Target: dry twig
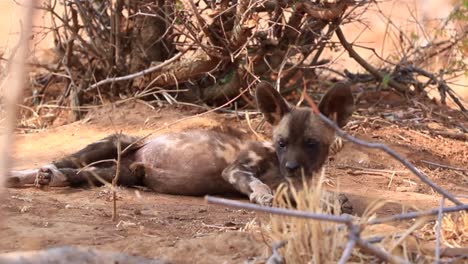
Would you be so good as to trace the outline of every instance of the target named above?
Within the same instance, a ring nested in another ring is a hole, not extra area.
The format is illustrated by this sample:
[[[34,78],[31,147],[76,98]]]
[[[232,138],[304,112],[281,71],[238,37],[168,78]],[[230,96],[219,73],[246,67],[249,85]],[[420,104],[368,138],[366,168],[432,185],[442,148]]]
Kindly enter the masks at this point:
[[[112,221],[116,222],[118,217],[117,212],[117,200],[116,187],[119,179],[121,168],[121,158],[122,154],[121,143],[121,138],[122,132],[119,132],[118,135],[117,150],[116,171],[114,178],[112,180],[112,184],[113,188],[112,192],[113,204]]]
[[[351,256],[353,250],[357,242],[357,236],[358,234],[353,233],[355,232],[350,232],[349,236],[350,236],[349,240],[338,263],[341,264],[346,264]]]
[[[347,51],[349,54],[349,56],[356,60],[361,66],[373,75],[380,81],[382,81],[383,80],[385,76],[371,65],[364,59],[353,49],[352,44],[349,43],[346,39],[340,27],[336,27],[338,28],[335,31],[337,36],[340,41],[340,42]],[[392,79],[390,79],[388,83],[391,86],[398,90],[399,92],[412,94],[413,92],[408,89],[407,87],[400,83]]]
[[[429,161],[423,160],[420,161],[427,164],[428,164],[435,167],[439,167],[441,168],[453,170],[463,172],[468,172],[468,169],[452,166],[441,164]]]
[[[441,209],[437,208],[435,209],[418,212],[412,212],[399,214],[387,217],[379,218],[374,219],[369,221],[368,224],[372,225],[377,224],[381,224],[389,222],[408,220],[427,216],[434,216],[438,214],[440,210]],[[467,211],[468,209],[468,204],[462,204],[464,205],[459,205],[451,207],[445,207],[442,209],[442,213],[451,213],[461,211]]]
[[[436,234],[436,263],[438,263],[440,262],[441,252],[441,231],[443,216],[443,212],[445,199],[443,196],[440,202],[440,205],[438,213],[437,222],[438,222]]]

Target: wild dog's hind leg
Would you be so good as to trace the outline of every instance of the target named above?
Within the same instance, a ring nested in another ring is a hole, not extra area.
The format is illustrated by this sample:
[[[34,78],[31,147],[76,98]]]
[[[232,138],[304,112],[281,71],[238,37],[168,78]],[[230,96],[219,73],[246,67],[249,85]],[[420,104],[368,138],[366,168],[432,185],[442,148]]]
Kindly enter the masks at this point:
[[[51,175],[55,175],[53,183],[49,184],[52,186],[66,186],[65,181],[66,183],[64,176],[55,165],[51,164],[47,164],[40,168],[22,170],[14,171],[10,171],[6,180],[5,184],[7,187],[14,188],[23,187],[27,185],[38,184],[37,180],[40,178],[43,173],[47,173]],[[53,177],[48,177],[50,182]]]
[[[125,153],[128,154],[141,147],[144,144],[138,138],[124,135],[113,134],[99,141],[95,142],[76,152],[59,160],[46,165],[38,169],[34,169],[19,171],[11,171],[6,184],[10,187],[20,187],[25,185],[38,183],[42,185],[57,186],[67,186],[71,184],[75,185],[79,183],[87,183],[89,178],[85,175],[91,171],[100,173],[106,178],[107,174],[115,164],[112,162],[107,162],[99,163],[99,161],[111,159],[116,159],[118,150],[117,146],[120,140],[122,150],[129,148]],[[89,172],[85,172],[77,173],[81,167],[91,164],[96,163]],[[127,157],[124,154],[123,158]]]
[[[60,186],[79,186],[87,184],[97,186],[103,185],[106,182],[111,183],[116,174],[117,168],[116,164],[106,167],[98,167],[92,166],[81,169],[69,168],[61,168],[56,171],[51,171],[47,168],[41,168],[38,174],[37,180],[37,184],[59,187]],[[134,172],[126,162],[120,166],[119,177],[117,184],[121,185],[130,186],[141,184],[142,177]]]
[[[103,139],[88,145],[84,148],[79,151],[52,163],[58,168],[80,168],[86,165],[96,162],[108,159],[116,159],[118,154],[118,144],[120,140],[120,142],[122,151],[128,147],[130,148],[126,152],[127,154],[133,150],[140,148],[143,144],[139,138],[126,135],[113,134]],[[100,166],[99,164],[95,166]]]
[[[5,183],[6,187],[15,188],[22,187],[28,184],[34,184],[39,169],[28,169],[26,170],[14,171],[10,171],[6,179]]]

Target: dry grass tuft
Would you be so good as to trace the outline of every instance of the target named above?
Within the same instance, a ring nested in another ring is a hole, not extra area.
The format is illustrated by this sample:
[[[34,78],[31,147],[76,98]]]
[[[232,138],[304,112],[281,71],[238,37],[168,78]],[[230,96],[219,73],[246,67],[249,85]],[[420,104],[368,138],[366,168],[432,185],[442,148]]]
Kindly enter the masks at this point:
[[[345,247],[348,234],[347,229],[343,226],[339,227],[336,223],[276,215],[271,215],[269,223],[262,223],[254,219],[245,225],[242,231],[249,232],[259,239],[272,246],[282,241],[287,242],[279,250],[281,255],[284,259],[285,263],[336,263]],[[340,214],[340,206],[337,199],[332,195],[324,190],[323,186],[326,182],[325,173],[322,172],[319,178],[311,182],[307,182],[304,178],[300,184],[302,184],[301,188],[294,187],[294,184],[285,184],[279,186],[275,195],[274,207],[288,208],[319,213],[334,214]]]
[[[347,228],[337,228],[336,224],[324,221],[308,220],[290,217],[271,215],[270,231],[269,235],[273,241],[288,241],[280,251],[286,263],[335,263],[340,257],[347,240]],[[299,210],[321,213],[332,214],[339,214],[340,208],[337,199],[324,190],[323,185],[325,181],[324,173],[322,172],[319,178],[308,184],[304,178],[302,182],[303,188],[295,188],[292,184],[279,186],[275,198],[275,206],[285,208],[295,208]]]
[[[441,235],[441,241],[443,246],[451,248],[464,248],[468,247],[468,213],[464,211],[459,212],[446,215],[442,218]],[[433,221],[428,223],[420,230],[421,236],[424,240],[435,240],[436,238],[437,227],[440,223],[437,221]]]
[[[338,263],[349,240],[349,232],[347,226],[330,222],[276,215],[271,215],[268,224],[260,224],[255,219],[248,223],[243,230],[254,234],[271,247],[281,242],[287,242],[278,251],[283,258],[285,263],[311,263]],[[370,219],[376,217],[377,213],[388,201],[379,200],[370,204],[362,216],[355,219],[356,223],[361,225],[363,230],[361,236],[365,240],[377,240],[372,244],[410,263],[430,263],[431,256],[424,256],[418,247],[412,232],[418,229],[425,223],[426,219],[420,219],[416,221],[406,230],[386,225],[380,225],[366,226],[365,223]],[[341,206],[335,195],[324,189],[325,179],[325,173],[323,172],[310,183],[303,179],[300,188],[296,188],[292,183],[279,186],[275,196],[274,206],[318,213],[339,215]],[[381,261],[374,256],[355,247],[350,258],[347,263],[368,263]]]

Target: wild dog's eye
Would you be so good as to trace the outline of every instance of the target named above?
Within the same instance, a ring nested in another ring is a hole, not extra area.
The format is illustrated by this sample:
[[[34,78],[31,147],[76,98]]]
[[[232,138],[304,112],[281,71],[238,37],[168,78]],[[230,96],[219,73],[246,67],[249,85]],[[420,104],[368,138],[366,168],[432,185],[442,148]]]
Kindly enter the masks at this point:
[[[277,140],[277,143],[280,148],[284,148],[286,147],[286,143],[284,139],[280,138]]]
[[[319,142],[317,140],[311,139],[306,139],[305,144],[308,146],[306,147],[312,148],[316,148],[314,147],[318,146]]]

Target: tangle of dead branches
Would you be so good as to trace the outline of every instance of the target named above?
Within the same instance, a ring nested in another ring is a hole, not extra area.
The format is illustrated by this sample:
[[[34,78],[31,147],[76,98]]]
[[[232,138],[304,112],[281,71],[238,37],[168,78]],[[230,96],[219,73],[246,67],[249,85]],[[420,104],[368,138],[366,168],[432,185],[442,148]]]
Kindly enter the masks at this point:
[[[280,82],[298,76],[317,76],[316,68],[327,69],[352,82],[375,82],[381,87],[388,87],[408,96],[427,96],[430,90],[435,89],[439,92],[442,105],[450,98],[463,112],[467,111],[465,104],[451,88],[449,79],[466,72],[466,65],[455,55],[457,49],[463,50],[462,44],[468,33],[468,29],[460,30],[448,40],[424,31],[418,39],[401,30],[390,18],[383,15],[377,2],[364,0],[310,1],[246,1],[171,0],[101,1],[46,0],[40,8],[51,18],[52,26],[48,29],[42,28],[40,33],[53,34],[56,46],[53,50],[58,58],[53,65],[34,64],[44,70],[34,78],[33,96],[29,104],[53,104],[72,107],[75,119],[79,119],[84,105],[100,103],[147,94],[142,100],[165,100],[170,104],[183,101],[199,104],[220,105],[237,96],[244,87],[248,87],[262,79],[269,79],[289,91],[301,89],[308,80],[304,77],[290,83]],[[387,23],[385,39],[400,38],[396,53],[384,58],[374,51],[379,61],[369,61],[360,54],[360,49],[370,49],[356,43],[359,39],[350,41],[343,25],[351,23],[363,23],[361,15],[375,8]],[[345,51],[368,72],[356,75],[356,70],[335,71],[333,63],[323,56],[325,49]],[[447,30],[447,25],[466,16],[466,6],[458,5],[438,30]],[[447,66],[437,71],[428,68],[428,60],[452,53]],[[49,92],[51,84],[59,82],[64,86],[61,94]],[[235,104],[248,105],[249,100],[245,95]],[[160,90],[171,91],[162,93],[163,97],[156,95]],[[331,41],[335,34],[340,42]],[[425,41],[420,40],[424,35]]]
[[[181,93],[192,99],[210,103],[225,102],[239,94],[240,89],[261,78],[274,78],[279,72],[283,75],[296,71],[298,67],[290,67],[293,57],[299,55],[305,59],[314,55],[318,61],[317,48],[323,49],[326,38],[330,37],[332,21],[344,16],[347,9],[355,3],[350,0],[343,0],[333,4],[307,1],[294,2],[258,1],[219,2],[186,0],[178,2],[172,0],[104,1],[90,1],[49,0],[39,7],[51,17],[52,25],[50,32],[54,37],[56,44],[54,51],[59,58],[55,65],[33,65],[45,69],[47,73],[37,80],[36,97],[44,98],[50,84],[64,78],[66,87],[57,99],[59,105],[66,104],[77,107],[99,100],[106,95],[111,98],[157,88],[189,90]],[[324,29],[329,33],[322,37]]]

